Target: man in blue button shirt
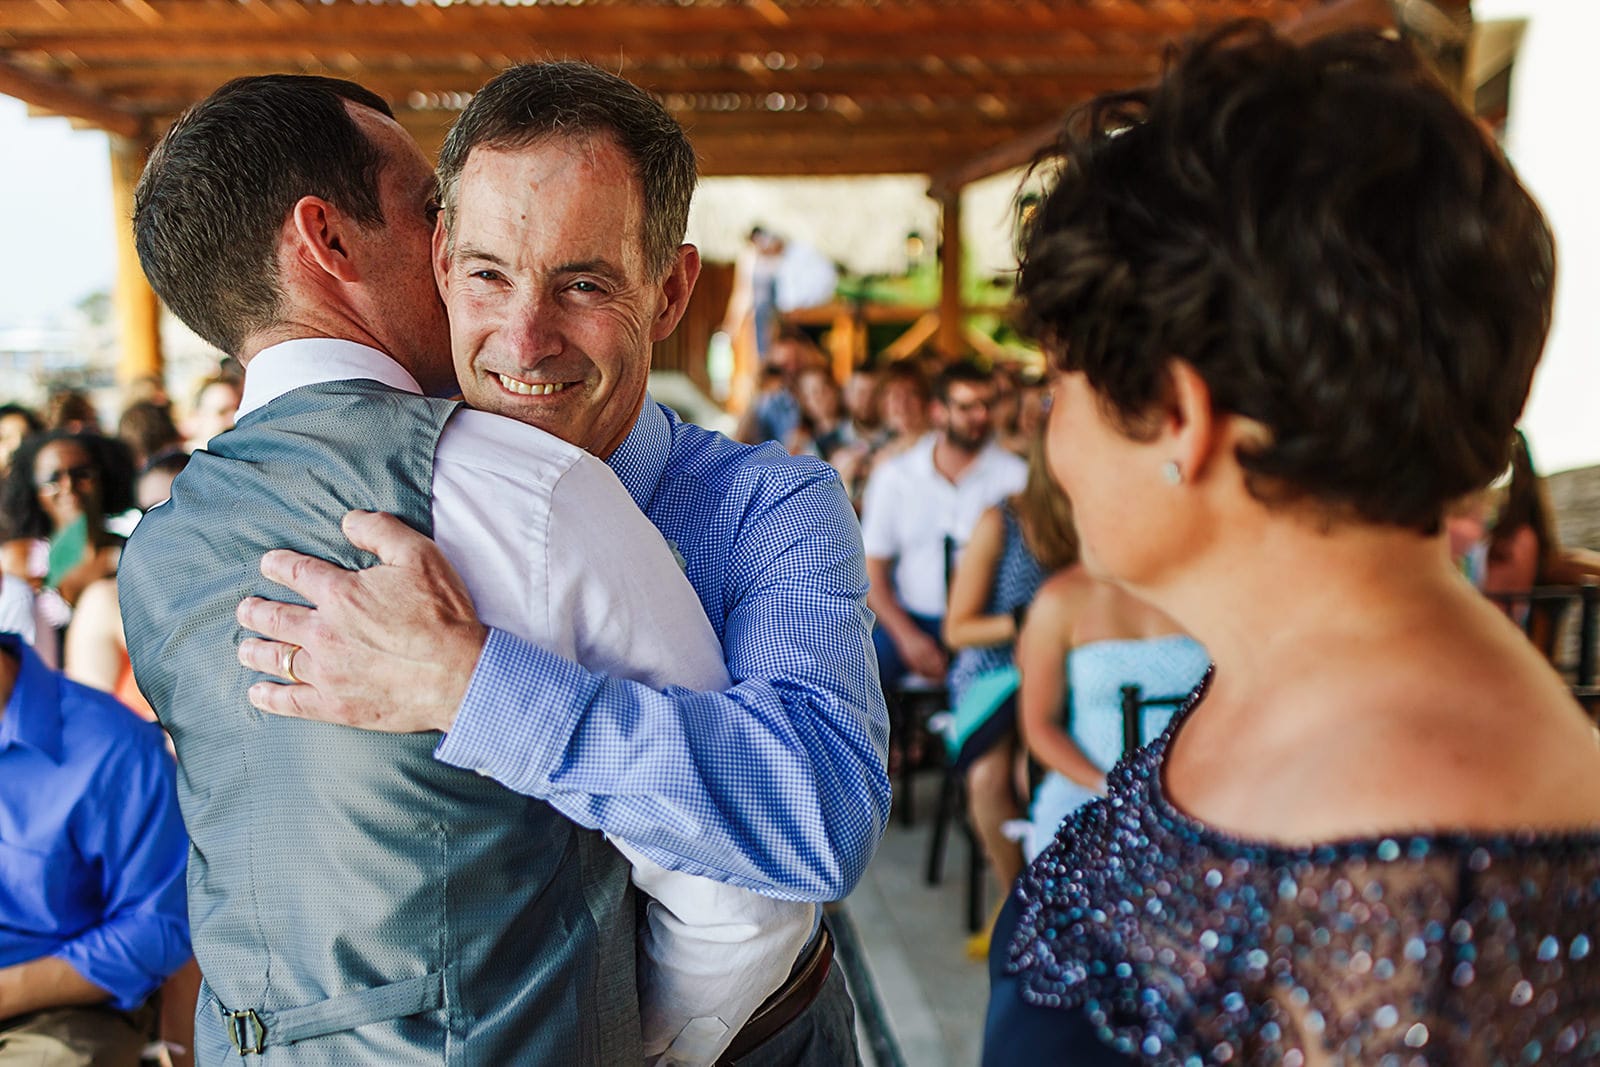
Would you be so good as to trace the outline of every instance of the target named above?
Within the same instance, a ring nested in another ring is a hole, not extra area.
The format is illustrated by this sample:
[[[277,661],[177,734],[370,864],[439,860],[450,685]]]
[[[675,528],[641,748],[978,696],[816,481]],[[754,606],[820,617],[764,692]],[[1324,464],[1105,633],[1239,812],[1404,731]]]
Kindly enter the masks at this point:
[[[46,667],[16,634],[0,633],[0,909],[0,1065],[134,1065],[149,1037],[147,1018],[136,1010],[190,957],[184,879],[188,843],[177,807],[173,765],[160,731],[107,695],[72,682]]]
[[[305,684],[253,686],[251,700],[261,710],[396,732],[445,731],[435,757],[546,801],[577,822],[625,838],[656,863],[788,899],[823,902],[843,898],[860,877],[880,838],[888,813],[887,721],[873,657],[860,530],[834,470],[771,445],[751,449],[679,420],[647,397],[651,324],[696,282],[699,253],[682,239],[695,175],[655,176],[660,141],[682,141],[683,131],[662,108],[644,130],[590,112],[606,73],[576,64],[544,64],[510,70],[480,92],[453,129],[440,161],[444,220],[435,235],[435,268],[450,314],[458,379],[470,404],[530,423],[606,459],[640,507],[675,548],[721,642],[734,686],[725,692],[664,691],[601,675],[479,622],[457,577],[433,544],[384,516],[359,515],[345,526],[354,541],[389,564],[354,574],[293,554],[271,553],[262,570],[323,608],[316,610],[251,599],[240,606],[240,622],[274,640],[242,643],[245,666]],[[803,958],[766,1040],[738,1062],[837,1067],[856,1060],[848,999],[837,971],[830,974],[819,935]],[[643,249],[665,236],[676,250],[664,272],[650,269]]]

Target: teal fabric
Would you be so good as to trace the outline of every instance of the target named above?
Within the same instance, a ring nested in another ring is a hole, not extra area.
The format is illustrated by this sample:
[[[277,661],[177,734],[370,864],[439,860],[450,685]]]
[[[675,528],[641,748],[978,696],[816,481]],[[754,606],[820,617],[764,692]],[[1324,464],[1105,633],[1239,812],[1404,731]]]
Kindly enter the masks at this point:
[[[259,576],[258,560],[268,548],[287,546],[355,568],[376,562],[343,539],[338,521],[352,507],[390,512],[429,534],[434,448],[455,405],[395,391],[371,382],[339,382],[294,390],[251,414],[193,458],[166,504],[143,519],[126,549],[120,580],[129,651],[141,688],[171,734],[180,759],[180,802],[192,839],[188,891],[195,949],[206,979],[195,1043],[202,1064],[237,1062],[220,1012],[255,1010],[268,1029],[260,1064],[608,1065],[641,1061],[633,962],[633,905],[626,866],[596,833],[580,829],[547,806],[432,758],[438,734],[389,735],[260,714],[247,704],[246,688],[260,678],[237,664],[235,606],[244,595],[286,596]]]
[[[945,731],[946,746],[953,759],[977,730],[1017,691],[1021,677],[1014,665],[982,674],[969,682],[951,713],[950,727]]]

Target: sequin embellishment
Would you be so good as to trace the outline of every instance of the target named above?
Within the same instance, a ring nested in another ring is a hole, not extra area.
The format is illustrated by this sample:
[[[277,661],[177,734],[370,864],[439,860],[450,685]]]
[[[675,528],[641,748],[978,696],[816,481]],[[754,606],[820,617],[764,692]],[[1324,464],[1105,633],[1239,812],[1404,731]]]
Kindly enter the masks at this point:
[[[1205,694],[1207,676],[1159,739],[1121,761],[1108,776],[1108,795],[1079,809],[1024,875],[1017,890],[1021,908],[1007,966],[1030,1004],[1083,1011],[1109,1046],[1143,1063],[1189,1067],[1212,1065],[1374,1064],[1383,1067],[1463,1067],[1600,1063],[1600,954],[1591,950],[1600,929],[1600,834],[1395,836],[1294,849],[1237,840],[1189,818],[1166,802],[1160,787],[1161,762],[1174,734]]]

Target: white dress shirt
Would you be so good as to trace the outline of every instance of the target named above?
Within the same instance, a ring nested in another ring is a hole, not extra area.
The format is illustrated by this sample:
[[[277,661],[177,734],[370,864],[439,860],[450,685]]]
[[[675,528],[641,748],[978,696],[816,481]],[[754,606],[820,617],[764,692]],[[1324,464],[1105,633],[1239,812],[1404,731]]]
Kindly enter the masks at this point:
[[[435,453],[432,511],[434,538],[464,580],[484,623],[513,633],[593,670],[652,685],[718,692],[731,686],[716,635],[670,548],[603,461],[543,431],[500,416],[463,408],[447,423]],[[652,898],[642,936],[641,1012],[647,1058],[658,1064],[712,1064],[763,1000],[785,980],[813,928],[815,905],[778,901],[701,877],[667,870],[613,838],[633,867],[633,883]],[[367,379],[414,394],[422,392],[414,378],[390,357],[363,345],[333,339],[300,339],[266,348],[249,361],[239,418],[293,389],[330,380]],[[673,729],[673,724],[639,724],[639,729]]]
[[[948,535],[958,547],[965,546],[982,512],[1023,489],[1027,475],[1027,463],[990,441],[953,484],[935,468],[933,454],[938,435],[931,432],[915,445],[881,465],[871,474],[862,503],[862,532],[866,557],[894,561],[894,585],[899,603],[912,614],[942,618],[946,610],[944,542]]]

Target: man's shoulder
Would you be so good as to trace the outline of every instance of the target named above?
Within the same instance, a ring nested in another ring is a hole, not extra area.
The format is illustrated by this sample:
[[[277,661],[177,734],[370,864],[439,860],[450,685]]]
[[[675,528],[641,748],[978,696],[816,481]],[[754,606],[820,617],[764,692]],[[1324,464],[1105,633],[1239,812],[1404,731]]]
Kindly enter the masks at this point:
[[[457,467],[485,472],[513,480],[547,481],[556,478],[575,466],[601,463],[585,451],[543,430],[497,414],[462,407],[447,424],[438,444],[435,463],[442,469]]]
[[[814,456],[793,456],[775,442],[749,445],[733,441],[722,434],[691,423],[677,422],[673,428],[665,480],[679,489],[697,488],[724,501],[747,503],[755,499],[778,499],[815,485],[838,481],[837,472]]]
[[[164,734],[159,726],[140,717],[111,695],[61,676],[59,680],[59,697],[64,741],[70,753],[81,759],[131,765],[167,759]]]

